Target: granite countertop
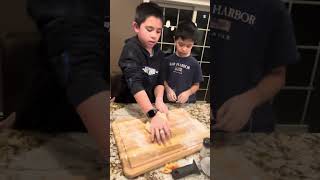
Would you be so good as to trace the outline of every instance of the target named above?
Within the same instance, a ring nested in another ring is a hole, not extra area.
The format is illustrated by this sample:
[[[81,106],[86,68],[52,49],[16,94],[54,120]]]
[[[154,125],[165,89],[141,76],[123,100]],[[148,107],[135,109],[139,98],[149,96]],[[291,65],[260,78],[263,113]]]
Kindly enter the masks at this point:
[[[55,134],[42,133],[34,131],[20,131],[9,129],[2,129],[0,132],[0,179],[13,179],[17,180],[30,179],[36,180],[41,179],[57,179],[55,177],[59,177],[63,179],[103,179],[103,170],[98,161],[97,150],[94,141],[89,137],[87,133],[72,132]]]
[[[250,161],[269,175],[275,180],[320,180],[320,134],[289,132],[275,132],[270,134],[260,133],[254,133],[230,134],[224,137],[222,148],[232,148],[239,152]],[[213,153],[214,155],[214,148]]]
[[[191,116],[197,119],[202,123],[209,129],[210,125],[210,104],[206,103],[195,103],[197,104],[176,105],[168,104],[168,109],[182,108],[189,112]],[[123,174],[122,169],[121,162],[119,158],[117,147],[115,141],[112,130],[110,130],[110,179],[113,180],[123,179],[127,179]],[[135,104],[126,105],[122,104],[112,103],[110,105],[110,122],[111,120],[110,126],[117,116],[122,113],[126,113],[125,109],[132,108],[132,106],[138,106]],[[171,175],[161,173],[160,171],[162,167],[155,170],[146,173],[134,179],[144,180],[142,179],[152,179],[156,180],[169,179],[173,179]],[[198,164],[199,160],[199,152],[177,161],[180,166],[185,166],[183,165],[191,164],[194,159]],[[202,180],[206,180],[211,179],[201,172],[201,175],[190,175],[183,179],[187,180],[192,179]],[[136,116],[137,115],[142,117],[144,116],[141,112],[137,112]]]

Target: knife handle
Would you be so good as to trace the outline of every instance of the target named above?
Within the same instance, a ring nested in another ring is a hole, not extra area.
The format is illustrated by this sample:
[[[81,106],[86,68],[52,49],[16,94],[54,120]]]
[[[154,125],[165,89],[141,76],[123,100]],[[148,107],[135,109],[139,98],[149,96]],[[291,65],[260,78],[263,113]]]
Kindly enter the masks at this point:
[[[200,172],[194,160],[193,163],[176,169],[171,172],[173,179],[177,179],[182,178],[191,174],[200,174]]]

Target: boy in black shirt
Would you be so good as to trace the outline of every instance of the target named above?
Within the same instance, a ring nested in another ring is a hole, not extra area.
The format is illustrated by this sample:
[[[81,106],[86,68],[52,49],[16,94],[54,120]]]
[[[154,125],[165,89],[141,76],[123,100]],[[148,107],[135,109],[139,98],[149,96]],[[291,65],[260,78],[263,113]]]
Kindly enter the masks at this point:
[[[109,161],[109,145],[107,135],[109,132],[109,115],[108,111],[109,107],[108,96],[109,98],[107,75],[108,77],[107,68],[109,62],[105,54],[107,49],[106,44],[107,34],[103,26],[104,17],[107,13],[105,8],[107,4],[102,1],[72,0],[48,0],[44,1],[40,0],[28,0],[27,3],[28,12],[37,25],[42,37],[42,58],[37,58],[29,73],[33,74],[24,92],[25,92],[17,108],[17,112],[12,114],[6,121],[0,123],[0,128],[34,129],[47,132],[74,131],[87,131],[93,137],[99,148],[101,157],[105,162]]]
[[[170,137],[171,133],[168,125],[166,121],[160,117],[159,111],[167,114],[168,108],[163,102],[163,97],[164,89],[161,66],[163,68],[163,54],[157,44],[161,34],[163,23],[163,16],[161,8],[157,4],[149,2],[151,3],[141,3],[136,9],[136,15],[133,24],[133,29],[137,35],[126,40],[118,63],[123,73],[121,89],[118,95],[115,99],[115,102],[130,103],[137,102],[142,110],[151,120],[151,134],[153,141],[155,136],[158,142],[164,141]],[[155,101],[155,108],[151,105]]]
[[[191,52],[193,45],[196,40],[197,28],[192,21],[184,21],[179,23],[174,37],[176,49],[176,53],[171,55],[166,58],[168,61],[168,66],[167,77],[165,83],[165,87],[166,93],[168,100],[172,102],[183,103],[196,103],[196,93],[199,88],[199,85],[203,80],[201,68],[199,64],[195,58],[191,56]]]
[[[271,100],[280,90],[285,85],[286,65],[297,62],[297,55],[295,39],[291,20],[288,12],[283,3],[279,0],[265,0],[261,1],[247,0],[240,1],[232,0],[216,0],[211,2],[211,20],[210,24],[211,32],[211,47],[214,61],[213,66],[214,74],[214,79],[211,83],[211,106],[216,123],[213,129],[233,132],[240,131],[265,132],[270,132],[274,130],[275,118],[272,109]]]

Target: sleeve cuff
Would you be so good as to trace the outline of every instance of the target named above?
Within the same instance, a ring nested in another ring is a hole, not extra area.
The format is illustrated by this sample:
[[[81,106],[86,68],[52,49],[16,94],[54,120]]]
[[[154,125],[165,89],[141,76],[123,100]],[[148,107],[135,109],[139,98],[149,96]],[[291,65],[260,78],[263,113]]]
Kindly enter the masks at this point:
[[[145,90],[143,86],[141,85],[136,85],[138,86],[131,87],[130,90],[132,94],[133,95],[134,95],[140,91]]]

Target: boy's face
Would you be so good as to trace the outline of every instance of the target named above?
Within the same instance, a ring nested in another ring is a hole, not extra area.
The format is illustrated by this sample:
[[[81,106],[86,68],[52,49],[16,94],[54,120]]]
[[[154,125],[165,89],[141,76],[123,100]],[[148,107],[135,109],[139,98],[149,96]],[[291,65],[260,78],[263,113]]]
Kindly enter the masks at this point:
[[[163,26],[161,19],[158,18],[154,16],[149,16],[142,24],[141,22],[140,28],[136,22],[133,23],[133,27],[135,32],[136,32],[138,37],[140,41],[147,50],[152,50],[152,49],[158,41],[160,37],[162,28],[162,24]]]
[[[190,56],[192,48],[194,44],[194,41],[191,39],[184,39],[184,40],[180,38],[179,37],[176,41],[175,39],[176,51],[177,55],[181,57],[186,57]]]

